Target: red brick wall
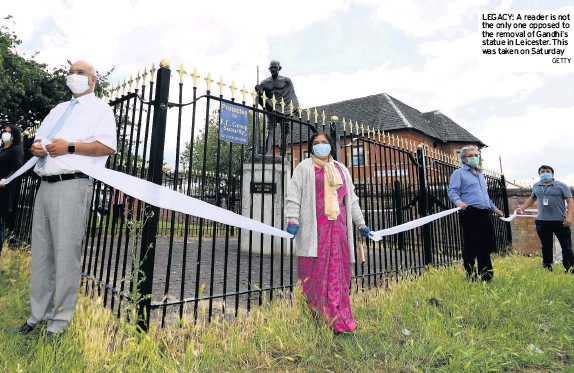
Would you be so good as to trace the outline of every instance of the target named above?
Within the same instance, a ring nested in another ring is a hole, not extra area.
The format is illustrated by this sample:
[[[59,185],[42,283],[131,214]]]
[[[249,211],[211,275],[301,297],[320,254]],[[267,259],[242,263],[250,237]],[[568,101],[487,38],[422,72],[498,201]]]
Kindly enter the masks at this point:
[[[534,218],[516,218],[511,223],[513,244],[513,248],[519,252],[526,254],[541,254],[541,245],[538,237],[536,233]],[[521,189],[507,189],[510,213],[513,213],[515,209],[521,206],[531,194],[531,190]],[[538,208],[536,203],[529,208],[534,209]],[[573,242],[574,242],[574,229],[571,229]]]
[[[433,139],[428,136],[415,131],[407,130],[387,132],[400,137],[404,140],[411,142],[411,141],[418,145],[422,143],[426,144],[429,148],[433,148],[441,151],[449,155],[453,156],[457,154],[456,152],[460,150],[463,146],[470,145],[467,143],[461,143],[451,142],[446,144],[438,142],[435,143]],[[301,160],[299,157],[299,144],[294,144],[290,150],[294,153],[295,163],[295,167]],[[273,150],[276,156],[280,156],[280,151],[278,147]],[[307,148],[306,142],[303,146],[305,152]],[[344,157],[342,152],[340,158]]]
[[[399,131],[394,131],[391,133],[397,140],[390,140],[387,138],[380,138],[381,142],[387,144],[391,144],[394,146],[401,146],[410,151],[416,152],[416,147],[422,143],[426,145],[432,150],[438,150],[449,156],[455,156],[462,147],[468,145],[468,143],[458,143],[454,142],[445,144],[438,142],[428,136],[412,130],[403,130]],[[365,156],[365,166],[353,166],[349,166],[350,171],[354,177],[360,177],[369,180],[372,175],[365,174],[365,167],[369,165],[374,165],[376,157],[372,148],[367,147]],[[301,157],[299,144],[294,144],[288,151],[293,152],[294,168],[301,161]],[[391,169],[395,167],[407,173],[413,172],[412,167],[402,164],[400,160],[396,160],[399,164],[392,163]],[[350,148],[343,148],[339,156],[339,160],[344,161],[346,159],[350,161],[352,157]],[[395,159],[395,156],[391,156],[391,150],[386,150],[385,154],[381,154],[377,151],[378,164],[385,163],[379,158],[388,159]],[[275,155],[279,156],[280,152],[278,146],[275,150]],[[307,145],[303,142],[303,154],[307,149]],[[371,139],[377,140],[379,137],[371,135]],[[397,141],[399,136],[402,142]],[[391,162],[387,162],[387,166],[391,164]],[[343,154],[346,150],[347,154]],[[386,132],[387,136],[390,133]]]
[[[534,219],[532,218],[516,218],[511,223],[513,244],[513,248],[519,252],[529,254],[540,253],[540,249],[541,247],[539,239],[536,233]],[[507,189],[509,208],[511,214],[526,201],[530,195],[531,191],[523,189]],[[535,204],[529,208],[536,209],[538,206]]]

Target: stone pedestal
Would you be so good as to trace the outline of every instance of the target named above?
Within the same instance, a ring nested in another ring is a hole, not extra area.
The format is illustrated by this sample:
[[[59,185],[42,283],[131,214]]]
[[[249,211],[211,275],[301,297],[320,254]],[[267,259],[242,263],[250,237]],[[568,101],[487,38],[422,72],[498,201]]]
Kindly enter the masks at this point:
[[[242,215],[275,227],[279,229],[284,229],[285,221],[283,214],[288,182],[291,174],[291,166],[290,162],[279,157],[265,156],[259,156],[253,160],[253,164],[244,164],[244,169],[242,189]],[[263,247],[263,254],[268,255],[273,251],[274,255],[281,255],[281,242],[283,241],[284,253],[289,254],[289,239],[284,239],[242,229],[241,238],[241,251],[247,252],[251,249],[253,254],[258,255]]]

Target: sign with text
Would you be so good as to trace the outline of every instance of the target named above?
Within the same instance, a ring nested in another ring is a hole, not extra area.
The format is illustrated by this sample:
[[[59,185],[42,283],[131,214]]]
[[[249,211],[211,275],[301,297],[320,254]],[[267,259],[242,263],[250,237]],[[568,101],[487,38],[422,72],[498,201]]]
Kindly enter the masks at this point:
[[[478,13],[479,46],[477,50],[480,55],[479,64],[488,69],[503,70],[511,72],[574,72],[574,40],[571,29],[573,7],[564,7],[556,10],[483,10]]]
[[[248,129],[249,125],[248,118],[248,110],[241,106],[222,102],[220,112],[220,121],[219,140],[248,145]]]
[[[251,182],[251,184],[250,193],[266,193],[275,194],[276,192],[276,183],[253,182]]]

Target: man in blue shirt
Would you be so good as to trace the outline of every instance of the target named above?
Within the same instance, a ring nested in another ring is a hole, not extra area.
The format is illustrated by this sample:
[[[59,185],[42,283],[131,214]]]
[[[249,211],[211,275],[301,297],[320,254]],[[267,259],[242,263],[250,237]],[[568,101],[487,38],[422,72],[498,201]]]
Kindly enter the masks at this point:
[[[517,213],[521,214],[536,201],[538,201],[538,216],[535,222],[537,233],[540,239],[542,246],[543,266],[552,271],[553,253],[553,234],[556,235],[562,249],[563,264],[566,270],[569,272],[574,264],[574,255],[571,246],[571,232],[570,228],[574,211],[574,204],[572,195],[567,185],[554,179],[554,171],[552,167],[545,165],[541,165],[538,170],[540,180],[533,185],[531,196],[525,201],[521,208],[517,208]],[[568,206],[566,209],[565,200]]]
[[[457,206],[461,208],[459,217],[463,232],[464,246],[462,255],[464,267],[469,279],[474,280],[479,276],[482,281],[492,281],[493,271],[490,255],[494,248],[494,232],[491,217],[491,211],[500,216],[504,215],[489,198],[485,178],[478,166],[480,157],[478,148],[474,146],[466,146],[461,149],[461,155],[462,167],[452,173],[448,193],[449,199]],[[475,269],[475,260],[478,264]]]

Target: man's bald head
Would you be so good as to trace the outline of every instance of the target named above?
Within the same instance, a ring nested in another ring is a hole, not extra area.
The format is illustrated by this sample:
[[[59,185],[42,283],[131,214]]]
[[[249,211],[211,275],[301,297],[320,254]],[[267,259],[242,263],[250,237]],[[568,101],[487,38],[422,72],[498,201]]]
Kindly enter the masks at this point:
[[[73,63],[72,62],[71,68],[85,71],[86,72],[91,75],[95,75],[95,69],[92,64],[84,60],[79,60]]]
[[[269,70],[270,71],[273,78],[277,78],[278,74],[282,67],[281,68],[280,62],[276,60],[272,60],[270,63]]]

